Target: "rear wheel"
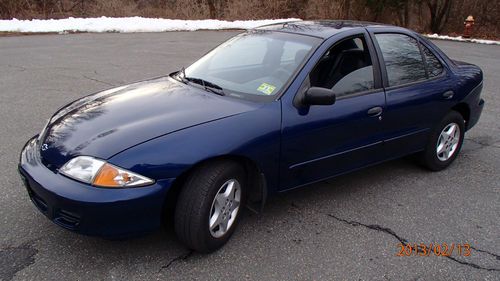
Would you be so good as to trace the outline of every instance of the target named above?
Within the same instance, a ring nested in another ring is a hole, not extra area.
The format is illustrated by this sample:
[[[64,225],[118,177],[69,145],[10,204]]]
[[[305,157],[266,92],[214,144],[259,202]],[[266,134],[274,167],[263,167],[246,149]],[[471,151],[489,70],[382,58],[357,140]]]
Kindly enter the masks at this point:
[[[437,171],[444,169],[450,165],[456,158],[461,148],[463,141],[465,129],[463,116],[455,111],[450,111],[431,134],[431,136],[425,150],[420,155],[420,160],[422,164],[430,170]]]
[[[231,161],[218,161],[205,164],[194,171],[187,180],[179,196],[175,212],[175,230],[178,237],[186,246],[194,250],[205,253],[215,251],[226,243],[234,231],[241,215],[245,196],[246,177],[244,169],[236,163]]]

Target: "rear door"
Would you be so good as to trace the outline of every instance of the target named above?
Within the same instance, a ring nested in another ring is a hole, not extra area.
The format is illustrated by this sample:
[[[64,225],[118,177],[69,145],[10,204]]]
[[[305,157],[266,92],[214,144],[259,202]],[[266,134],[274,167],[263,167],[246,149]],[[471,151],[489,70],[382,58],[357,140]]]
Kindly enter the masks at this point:
[[[384,147],[384,158],[394,158],[424,149],[431,131],[436,124],[446,113],[447,106],[443,103],[451,103],[450,99],[453,95],[452,88],[452,80],[449,72],[440,58],[433,54],[427,46],[421,44],[416,36],[402,30],[383,30],[375,29],[370,32],[376,47],[381,66],[381,70],[386,96],[386,108],[384,114],[383,131],[385,136]]]

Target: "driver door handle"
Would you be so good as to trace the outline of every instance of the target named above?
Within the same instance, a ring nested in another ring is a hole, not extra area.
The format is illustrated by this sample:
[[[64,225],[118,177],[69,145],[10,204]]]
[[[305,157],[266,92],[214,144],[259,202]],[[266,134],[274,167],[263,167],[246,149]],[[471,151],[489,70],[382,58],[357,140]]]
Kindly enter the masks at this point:
[[[367,114],[372,117],[376,117],[382,114],[383,109],[382,108],[382,107],[377,106],[372,108],[367,111]]]

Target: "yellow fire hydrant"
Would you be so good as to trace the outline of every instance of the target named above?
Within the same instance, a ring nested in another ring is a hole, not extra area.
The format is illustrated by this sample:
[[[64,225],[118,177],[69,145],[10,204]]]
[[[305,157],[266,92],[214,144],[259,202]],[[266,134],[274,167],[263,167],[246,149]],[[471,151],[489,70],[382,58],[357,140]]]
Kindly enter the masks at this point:
[[[464,24],[464,28],[463,37],[466,38],[470,38],[472,35],[473,31],[473,27],[475,23],[475,21],[472,15],[469,15],[465,20]]]

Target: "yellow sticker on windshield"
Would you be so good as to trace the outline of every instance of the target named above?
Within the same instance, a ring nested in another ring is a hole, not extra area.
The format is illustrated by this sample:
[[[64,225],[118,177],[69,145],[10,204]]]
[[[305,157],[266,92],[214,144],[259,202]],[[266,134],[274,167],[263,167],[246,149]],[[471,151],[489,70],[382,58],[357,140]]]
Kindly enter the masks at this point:
[[[267,95],[271,95],[276,88],[275,86],[266,83],[262,83],[258,88],[257,90]]]

